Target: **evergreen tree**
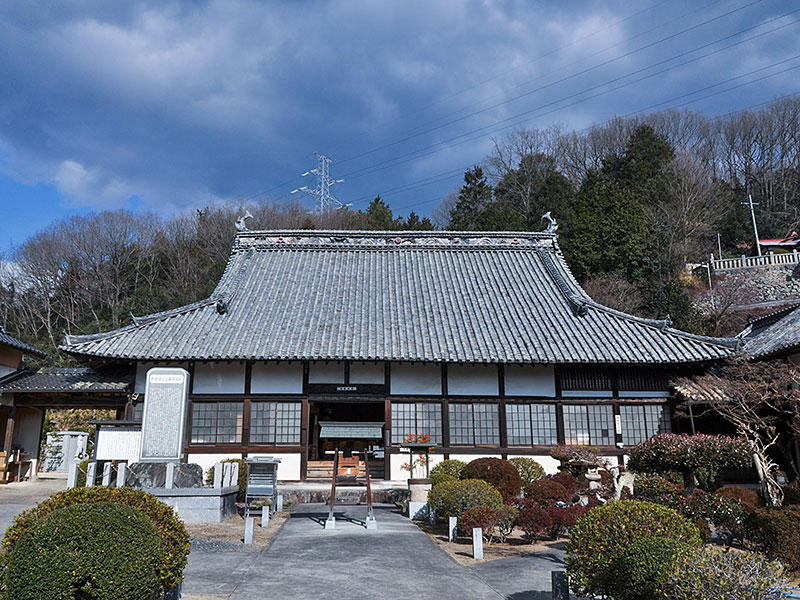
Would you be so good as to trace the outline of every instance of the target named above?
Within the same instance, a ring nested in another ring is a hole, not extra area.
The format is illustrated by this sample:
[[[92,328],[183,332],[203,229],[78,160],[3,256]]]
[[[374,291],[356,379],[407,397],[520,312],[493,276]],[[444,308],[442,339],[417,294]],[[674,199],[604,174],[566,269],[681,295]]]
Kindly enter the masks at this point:
[[[382,199],[378,194],[370,203],[366,211],[367,223],[367,228],[373,230],[390,230],[395,229],[395,222],[392,210]]]
[[[449,229],[468,231],[481,229],[480,225],[481,221],[480,214],[492,202],[492,190],[480,166],[475,166],[464,174],[464,184],[459,192],[456,204],[450,213],[450,220]]]

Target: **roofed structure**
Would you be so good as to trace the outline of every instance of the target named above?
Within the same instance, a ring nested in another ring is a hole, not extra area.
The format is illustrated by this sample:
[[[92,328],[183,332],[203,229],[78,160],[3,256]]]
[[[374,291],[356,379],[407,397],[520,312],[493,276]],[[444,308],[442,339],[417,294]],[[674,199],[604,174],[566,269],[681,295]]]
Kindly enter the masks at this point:
[[[5,345],[16,349],[24,353],[40,357],[45,357],[46,353],[26,343],[21,341],[7,333],[3,327],[0,327],[0,345]]]
[[[738,335],[743,341],[743,350],[749,357],[757,359],[783,357],[800,351],[800,304],[796,303],[790,306],[768,314],[754,320]]]
[[[66,336],[62,348],[73,355],[134,360],[375,360],[490,363],[651,363],[674,364],[722,359],[734,351],[737,339],[701,337],[673,329],[670,322],[637,317],[597,304],[582,290],[569,271],[554,234],[522,232],[245,231],[238,233],[224,274],[211,297],[183,307],[133,319],[132,325],[97,335]]]
[[[116,393],[129,391],[133,384],[133,376],[126,374],[120,374],[105,372],[98,372],[89,368],[57,368],[51,367],[39,369],[23,369],[5,378],[0,380],[0,393],[43,392],[75,393],[96,392],[109,392]]]

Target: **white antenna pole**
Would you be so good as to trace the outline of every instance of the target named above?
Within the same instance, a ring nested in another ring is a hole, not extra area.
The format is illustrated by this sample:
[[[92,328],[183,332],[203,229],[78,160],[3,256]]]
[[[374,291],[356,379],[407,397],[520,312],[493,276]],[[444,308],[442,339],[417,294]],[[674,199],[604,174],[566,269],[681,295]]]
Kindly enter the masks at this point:
[[[718,233],[717,231],[718,251],[718,256],[721,260],[722,256],[721,245],[721,239],[719,231]]]
[[[345,208],[351,205],[340,202],[331,192],[330,188],[334,185],[343,182],[343,179],[334,180],[330,178],[330,164],[334,161],[330,157],[314,152],[318,159],[318,167],[301,175],[306,176],[310,174],[316,175],[317,181],[315,188],[311,191],[306,185],[296,189],[290,193],[302,192],[312,197],[316,200],[316,212],[322,214],[334,208]]]
[[[757,253],[759,257],[762,255],[757,227],[756,219],[754,211],[754,206],[758,205],[758,203],[754,203],[752,199],[752,195],[748,193],[748,203],[751,214],[754,231]]]

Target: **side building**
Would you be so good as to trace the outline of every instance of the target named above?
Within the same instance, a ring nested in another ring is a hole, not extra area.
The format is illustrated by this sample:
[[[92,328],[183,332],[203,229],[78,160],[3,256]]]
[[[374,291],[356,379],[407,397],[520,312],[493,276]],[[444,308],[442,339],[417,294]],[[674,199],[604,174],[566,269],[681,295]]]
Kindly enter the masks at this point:
[[[674,374],[696,371],[735,352],[736,339],[702,337],[673,329],[671,322],[638,318],[593,302],[572,277],[553,233],[278,231],[246,231],[238,233],[222,278],[210,298],[180,308],[133,319],[131,325],[102,334],[66,337],[61,348],[97,369],[135,369],[135,387],[124,418],[140,416],[147,370],[155,366],[183,366],[192,376],[185,457],[206,467],[223,458],[266,455],[281,457],[280,479],[297,481],[327,472],[334,448],[369,452],[378,474],[392,480],[409,477],[401,466],[409,459],[399,446],[407,434],[429,434],[436,448],[431,462],[449,458],[533,456],[550,472],[557,466],[548,453],[554,444],[593,445],[621,461],[626,448],[673,426],[669,380]],[[347,428],[372,431],[371,439],[352,439]]]

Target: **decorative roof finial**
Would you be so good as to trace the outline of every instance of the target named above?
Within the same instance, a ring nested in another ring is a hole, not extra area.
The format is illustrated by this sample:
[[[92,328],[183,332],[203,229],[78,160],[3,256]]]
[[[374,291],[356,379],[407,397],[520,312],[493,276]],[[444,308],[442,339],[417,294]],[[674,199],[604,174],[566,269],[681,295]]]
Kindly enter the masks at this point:
[[[554,234],[558,229],[558,225],[555,220],[551,215],[551,211],[549,211],[542,216],[542,220],[547,220],[548,222],[547,229],[546,227],[545,233],[549,233]]]
[[[241,232],[248,231],[246,224],[246,219],[253,218],[253,216],[248,209],[246,210],[244,215],[242,215],[236,219],[235,226],[237,231]]]

